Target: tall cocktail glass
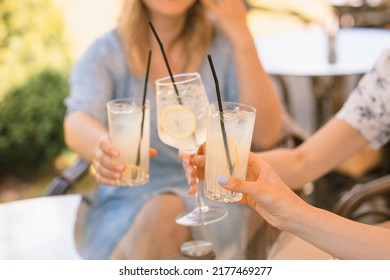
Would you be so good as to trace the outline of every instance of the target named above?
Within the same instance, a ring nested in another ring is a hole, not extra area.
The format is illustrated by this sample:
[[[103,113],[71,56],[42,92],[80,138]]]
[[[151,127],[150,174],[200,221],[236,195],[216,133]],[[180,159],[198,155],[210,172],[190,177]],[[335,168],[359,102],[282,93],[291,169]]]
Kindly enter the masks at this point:
[[[162,78],[156,81],[157,118],[158,126],[158,133],[161,141],[170,146],[177,148],[182,152],[189,155],[194,155],[197,151],[200,145],[204,143],[206,139],[206,134],[208,103],[208,99],[199,73],[184,73],[182,74],[174,75],[174,84],[171,77]],[[183,225],[191,226],[206,225],[220,220],[227,215],[227,210],[223,207],[210,207],[204,204],[198,189],[195,196],[197,201],[197,207],[191,211],[178,216],[176,222]]]
[[[122,186],[137,186],[145,184],[149,181],[149,159],[150,137],[150,113],[149,102],[147,99],[143,108],[141,98],[122,98],[112,100],[107,103],[107,111],[110,137],[113,144],[119,149],[120,153],[118,160],[127,166],[118,184]]]
[[[206,151],[205,176],[204,189],[204,196],[212,200],[229,203],[241,200],[243,194],[229,191],[221,187],[218,183],[218,177],[221,176],[229,177],[233,176],[241,179],[245,179],[255,120],[256,113],[256,109],[250,106],[244,104],[231,102],[222,102],[223,114],[223,120],[217,103],[212,103],[209,107],[207,132]],[[221,133],[223,124],[225,133]],[[230,156],[230,167],[228,158]],[[226,136],[224,141],[224,134]]]

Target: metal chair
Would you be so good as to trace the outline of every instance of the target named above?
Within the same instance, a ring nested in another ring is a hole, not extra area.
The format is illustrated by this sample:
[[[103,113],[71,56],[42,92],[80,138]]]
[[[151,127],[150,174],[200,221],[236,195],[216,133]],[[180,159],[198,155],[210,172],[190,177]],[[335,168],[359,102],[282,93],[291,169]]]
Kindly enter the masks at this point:
[[[384,176],[362,184],[355,185],[352,189],[345,193],[335,205],[334,212],[339,215],[350,219],[367,223],[379,223],[390,219],[390,175]]]
[[[61,195],[66,193],[70,191],[76,182],[78,181],[88,172],[90,164],[86,161],[80,157],[79,157],[74,164],[67,168],[60,174],[53,179],[49,184],[45,190],[44,195],[46,196]]]

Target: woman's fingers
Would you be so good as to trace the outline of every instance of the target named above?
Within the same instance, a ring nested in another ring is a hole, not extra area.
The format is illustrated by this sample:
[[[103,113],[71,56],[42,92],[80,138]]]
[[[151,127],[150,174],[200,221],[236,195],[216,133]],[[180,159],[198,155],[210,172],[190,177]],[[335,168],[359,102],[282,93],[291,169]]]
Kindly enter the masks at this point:
[[[187,182],[190,187],[188,194],[194,194],[197,186],[198,180],[196,176],[196,169],[194,165],[192,164],[192,160],[193,156],[189,155],[179,152],[179,157],[181,160],[182,165],[187,181]]]
[[[108,155],[100,148],[97,148],[95,152],[94,151],[94,156],[92,162],[96,172],[96,179],[98,183],[106,184],[111,185],[116,185],[116,180],[121,179],[121,174],[125,167],[123,164],[119,164]]]
[[[156,149],[152,148],[150,148],[149,154],[150,158],[152,158],[158,155],[158,151]]]
[[[92,164],[94,166],[96,173],[96,179],[98,183],[109,185],[118,185],[117,181],[122,177],[122,174],[126,167],[123,163],[118,162],[117,159],[120,154],[119,150],[113,145],[108,136],[104,136],[100,141],[98,146],[95,150],[93,155]],[[158,153],[156,149],[150,147],[149,154],[150,158],[157,156]]]
[[[103,137],[98,146],[95,150],[93,156],[92,163],[95,169],[96,173],[96,182],[107,185],[117,185],[117,180],[120,179],[125,168],[124,164],[119,163],[115,160],[119,155],[119,151],[112,144],[108,136],[107,137]]]
[[[256,191],[259,187],[257,182],[255,182],[245,181],[238,178],[233,178],[235,177],[228,178],[223,176],[219,176],[218,179],[218,183],[225,188],[231,191],[243,193],[250,195],[255,195]]]
[[[205,143],[199,147],[197,154],[193,155],[188,155],[180,151],[178,156],[181,161],[183,169],[184,170],[188,185],[190,186],[188,193],[193,195],[199,188],[199,180],[202,180],[204,177],[204,155]]]
[[[106,137],[102,139],[99,144],[98,149],[100,148],[104,153],[111,156],[112,157],[118,157],[119,155],[119,150],[115,148],[115,147],[111,142],[108,137]]]

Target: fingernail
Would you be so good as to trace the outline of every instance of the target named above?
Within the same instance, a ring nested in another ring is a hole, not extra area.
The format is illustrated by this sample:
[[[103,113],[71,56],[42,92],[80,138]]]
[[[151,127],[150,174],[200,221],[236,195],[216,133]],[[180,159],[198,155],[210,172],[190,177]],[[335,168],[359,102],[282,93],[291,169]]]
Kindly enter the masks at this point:
[[[183,160],[182,160],[184,164],[188,165],[189,163],[189,162],[188,158],[183,158]]]
[[[228,178],[227,178],[223,176],[219,176],[218,179],[218,183],[221,184],[225,185],[228,184]]]

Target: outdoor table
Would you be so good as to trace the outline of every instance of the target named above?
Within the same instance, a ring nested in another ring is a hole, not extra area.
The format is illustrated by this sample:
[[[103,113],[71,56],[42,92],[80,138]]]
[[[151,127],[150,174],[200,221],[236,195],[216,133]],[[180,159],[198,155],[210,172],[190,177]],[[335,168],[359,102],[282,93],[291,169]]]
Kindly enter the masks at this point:
[[[76,233],[75,231],[77,219],[79,212],[80,203],[82,203],[83,195],[79,194],[69,194],[65,195],[47,196],[4,203],[0,203],[0,260],[83,260],[77,251],[75,237]],[[186,260],[193,259],[211,259],[215,258],[214,252],[198,257],[189,257],[179,252],[163,258],[169,260],[176,259]]]
[[[334,110],[326,112],[326,98],[332,97],[331,91],[335,91],[336,85],[346,77],[356,76],[360,76],[371,70],[381,53],[386,48],[390,48],[390,30],[370,28],[357,28],[339,29],[334,40],[334,48],[330,47],[328,34],[320,28],[307,28],[309,29],[269,36],[261,36],[256,38],[256,44],[259,56],[266,71],[281,84],[282,93],[289,111],[289,100],[294,97],[285,83],[285,79],[291,77],[299,79],[303,77],[310,80],[311,83],[310,94],[314,94],[314,106],[316,113],[316,130],[325,121]],[[322,78],[327,79],[325,85],[315,88],[315,82],[317,78]],[[329,60],[332,53],[335,57],[335,63]],[[337,96],[336,99],[346,99],[343,97]],[[356,81],[352,86],[356,87]]]
[[[35,198],[3,203],[0,204],[0,259],[7,260],[56,260],[81,259],[76,249],[74,235],[74,231],[78,208],[82,199],[82,195],[73,194],[69,195],[51,196]]]

